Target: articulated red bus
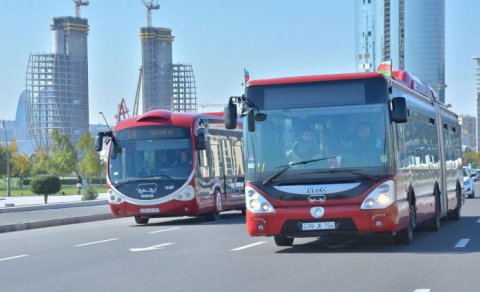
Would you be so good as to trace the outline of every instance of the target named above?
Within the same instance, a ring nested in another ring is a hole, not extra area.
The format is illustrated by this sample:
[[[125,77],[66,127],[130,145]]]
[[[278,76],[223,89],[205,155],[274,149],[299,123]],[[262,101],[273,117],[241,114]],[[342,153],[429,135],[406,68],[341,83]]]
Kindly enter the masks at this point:
[[[440,103],[432,90],[406,71],[397,71],[390,78],[377,73],[360,73],[284,78],[250,81],[243,97],[232,97],[225,111],[226,128],[236,128],[236,104],[241,104],[246,120],[244,130],[246,174],[245,181],[247,216],[246,220],[248,233],[253,236],[274,236],[276,244],[280,246],[292,245],[295,237],[319,237],[327,234],[350,233],[389,233],[397,242],[408,243],[412,241],[414,229],[422,222],[434,230],[438,230],[442,216],[458,220],[463,201],[460,129],[456,114]]]
[[[225,130],[221,113],[199,114],[190,114],[176,113],[164,110],[154,110],[141,115],[120,121],[112,132],[99,132],[96,141],[97,151],[101,151],[104,138],[106,135],[108,143],[107,181],[110,207],[113,214],[118,217],[133,216],[138,224],[147,224],[151,217],[179,216],[185,215],[190,216],[203,215],[212,220],[218,219],[219,212],[234,209],[245,211],[244,194],[244,178],[242,130]]]

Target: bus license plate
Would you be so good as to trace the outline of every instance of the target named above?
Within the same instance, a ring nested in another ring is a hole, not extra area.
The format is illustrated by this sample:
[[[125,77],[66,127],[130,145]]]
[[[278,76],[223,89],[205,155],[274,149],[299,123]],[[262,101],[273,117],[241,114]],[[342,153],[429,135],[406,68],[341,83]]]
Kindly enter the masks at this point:
[[[158,213],[160,212],[159,208],[141,208],[140,211],[140,213]]]
[[[302,223],[302,231],[315,230],[330,230],[335,229],[335,222],[333,221],[330,221],[326,222],[316,222],[306,223]]]

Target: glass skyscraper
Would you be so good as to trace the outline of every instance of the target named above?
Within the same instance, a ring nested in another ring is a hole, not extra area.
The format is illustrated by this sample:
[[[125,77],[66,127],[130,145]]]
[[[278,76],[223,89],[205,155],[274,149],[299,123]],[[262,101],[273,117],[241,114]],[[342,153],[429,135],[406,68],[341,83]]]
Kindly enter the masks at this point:
[[[381,62],[391,60],[394,70],[407,70],[431,86],[439,95],[441,101],[445,103],[445,96],[444,92],[445,84],[445,0],[357,0],[355,4],[356,24],[355,36],[356,40],[356,66],[358,71],[370,72],[375,70]]]

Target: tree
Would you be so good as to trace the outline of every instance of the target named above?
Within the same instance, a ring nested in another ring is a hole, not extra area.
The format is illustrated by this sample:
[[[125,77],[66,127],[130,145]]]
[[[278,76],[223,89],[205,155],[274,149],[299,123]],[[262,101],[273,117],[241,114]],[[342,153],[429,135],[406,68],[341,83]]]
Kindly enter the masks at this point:
[[[48,172],[47,168],[47,164],[50,157],[48,153],[45,149],[40,148],[38,149],[37,149],[35,154],[31,157],[30,161],[32,166],[31,173],[31,174],[35,176],[36,175],[45,174]]]
[[[70,142],[68,134],[60,134],[58,130],[54,129],[51,134],[50,158],[47,162],[47,166],[48,172],[54,174],[58,175],[69,174],[73,172],[78,173],[77,165],[78,161],[77,153],[72,143]]]
[[[11,162],[10,160],[11,166],[11,175],[15,177],[19,177],[21,180],[30,173],[31,167],[31,163],[28,156],[24,154],[22,155],[18,153],[18,148],[15,137],[14,139],[13,137],[10,148],[11,152]]]
[[[102,164],[98,154],[95,150],[94,140],[90,133],[86,132],[80,139],[77,144],[77,148],[81,154],[82,158],[80,159],[79,166],[80,173],[85,176],[92,176],[101,173],[102,169]]]
[[[57,193],[61,190],[61,186],[59,177],[54,175],[41,175],[36,177],[32,178],[30,185],[30,189],[33,193],[44,196],[44,203],[47,204],[48,199],[48,195]]]
[[[464,165],[468,165],[473,162],[474,162],[478,165],[479,165],[480,159],[480,153],[478,152],[464,152],[462,156],[462,161]]]

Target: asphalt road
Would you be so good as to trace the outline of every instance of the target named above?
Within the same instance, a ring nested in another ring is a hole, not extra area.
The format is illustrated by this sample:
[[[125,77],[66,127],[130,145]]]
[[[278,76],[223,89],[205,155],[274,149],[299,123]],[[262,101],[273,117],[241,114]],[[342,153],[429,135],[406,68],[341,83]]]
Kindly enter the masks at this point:
[[[175,218],[153,219],[148,226],[137,226],[132,218],[119,219],[22,231],[0,234],[0,291],[7,291],[423,291],[480,291],[478,264],[480,260],[480,198],[467,200],[460,221],[443,221],[439,232],[416,231],[412,245],[395,245],[389,237],[358,237],[318,239],[296,239],[292,248],[277,247],[272,238],[253,238],[246,235],[243,216],[238,212],[223,213],[220,221],[209,223],[197,218]]]

